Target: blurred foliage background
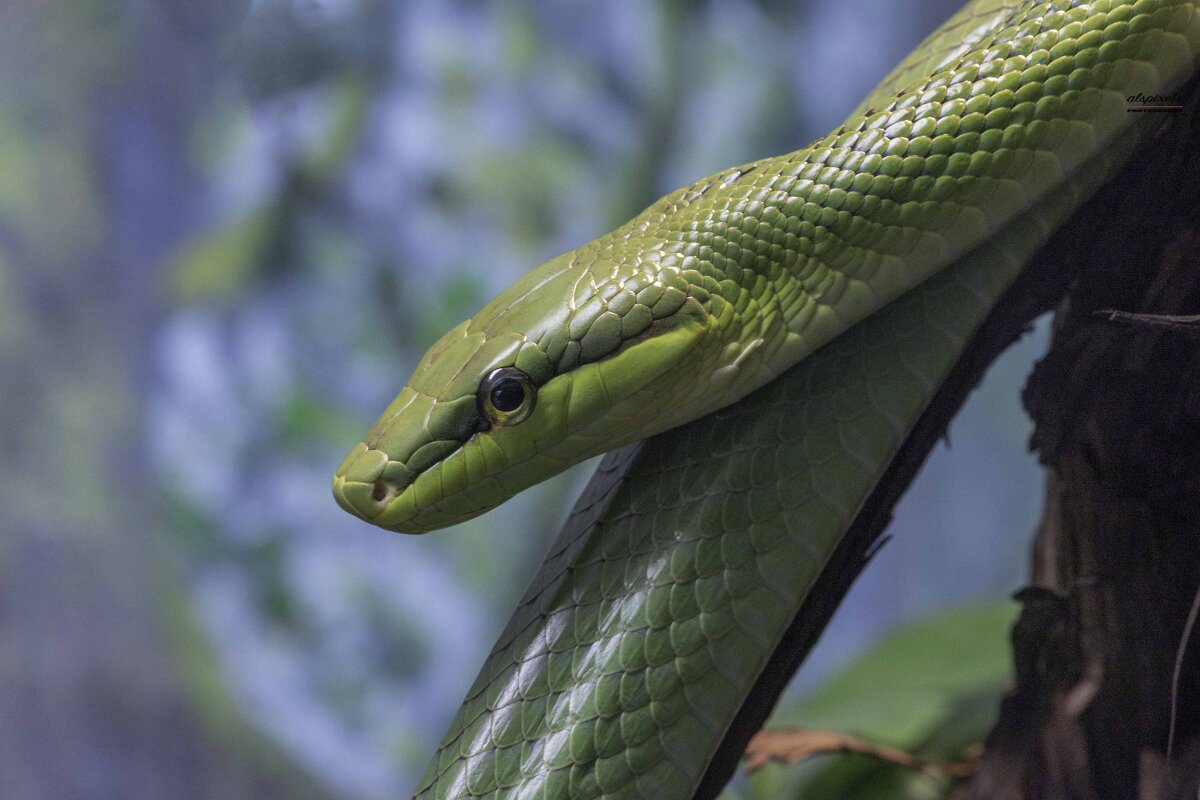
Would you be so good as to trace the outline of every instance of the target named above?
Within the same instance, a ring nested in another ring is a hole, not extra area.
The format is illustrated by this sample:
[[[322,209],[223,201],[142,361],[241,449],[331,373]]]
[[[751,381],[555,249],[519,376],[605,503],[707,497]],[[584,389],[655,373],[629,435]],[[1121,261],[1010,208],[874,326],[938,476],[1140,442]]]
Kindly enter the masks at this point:
[[[794,148],[832,127],[894,63],[958,5],[958,1],[614,0],[610,2],[375,0],[5,0],[0,10],[0,798],[382,798],[406,795],[587,474],[577,469],[460,528],[414,539],[383,533],[340,513],[328,492],[331,471],[391,398],[427,345],[525,270],[614,226],[669,189],[724,167]],[[1034,336],[1008,354],[951,429],[955,447],[937,452],[898,511],[893,536],[846,602],[777,717],[784,722],[829,727],[931,752],[960,749],[986,728],[1008,669],[1004,636],[1012,610],[999,599],[1019,586],[1040,493],[1016,392],[1043,336]],[[851,757],[761,771],[729,792],[746,796],[841,796],[940,796],[946,787]],[[976,605],[925,621],[869,647],[904,622],[965,603]]]

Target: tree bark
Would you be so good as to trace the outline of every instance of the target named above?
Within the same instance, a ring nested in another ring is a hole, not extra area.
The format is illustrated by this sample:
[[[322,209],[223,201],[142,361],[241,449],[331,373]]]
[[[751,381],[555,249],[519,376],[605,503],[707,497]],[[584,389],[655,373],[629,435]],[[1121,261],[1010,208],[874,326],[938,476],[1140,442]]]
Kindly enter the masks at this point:
[[[1045,510],[1033,548],[1031,587],[1017,594],[1025,606],[1012,637],[1017,682],[988,741],[972,795],[979,800],[1062,798],[1093,800],[1197,797],[1200,766],[1200,642],[1185,640],[1185,627],[1200,587],[1200,419],[1200,323],[1175,316],[1200,311],[1200,115],[1195,81],[1182,113],[1168,115],[1136,160],[1089,205],[1058,253],[1076,280],[1058,307],[1051,350],[1034,370],[1023,397],[1036,426],[1032,443],[1047,471]]]

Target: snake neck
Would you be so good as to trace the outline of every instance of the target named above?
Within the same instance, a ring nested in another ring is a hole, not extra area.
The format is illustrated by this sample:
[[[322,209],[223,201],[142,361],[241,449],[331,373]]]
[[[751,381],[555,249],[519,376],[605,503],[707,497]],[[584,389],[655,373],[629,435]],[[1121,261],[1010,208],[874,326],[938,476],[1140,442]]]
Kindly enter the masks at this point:
[[[425,467],[403,492],[384,494],[386,515],[367,503],[376,523],[426,529],[470,516],[584,458],[666,430],[737,401],[948,266],[989,247],[1021,215],[1054,200],[1035,220],[1047,229],[1086,198],[1097,184],[1080,178],[1094,160],[1101,175],[1119,167],[1122,132],[1141,133],[1141,122],[1127,115],[1126,96],[1170,92],[1191,72],[1200,44],[1200,6],[1196,0],[1054,1],[988,5],[986,26],[972,24],[969,45],[957,42],[891,78],[840,129],[794,152],[724,171],[670,194],[617,230],[530,272],[434,347],[412,375],[408,394],[426,399],[387,411],[340,485],[366,495],[389,464]],[[520,371],[537,397],[520,426],[485,423],[481,382],[502,368]]]
[[[631,340],[651,335],[681,311],[702,310],[709,333],[698,348],[700,413],[741,397],[1004,230],[1021,213],[1072,181],[1090,159],[1110,149],[1119,133],[1130,126],[1124,100],[1130,86],[1157,93],[1174,87],[1192,68],[1191,59],[1173,56],[1200,46],[1200,14],[1194,4],[1177,0],[1144,0],[1136,9],[1173,23],[1171,34],[1149,26],[1122,28],[1112,40],[1097,32],[1104,24],[1134,15],[1133,4],[1085,4],[1067,10],[1062,26],[1047,26],[1042,3],[994,14],[971,51],[951,59],[912,85],[895,85],[877,105],[853,114],[839,129],[795,152],[729,169],[667,195],[624,226],[576,251],[570,329],[591,339],[564,346],[557,372],[609,355]],[[1139,60],[1146,51],[1164,54],[1152,68]]]

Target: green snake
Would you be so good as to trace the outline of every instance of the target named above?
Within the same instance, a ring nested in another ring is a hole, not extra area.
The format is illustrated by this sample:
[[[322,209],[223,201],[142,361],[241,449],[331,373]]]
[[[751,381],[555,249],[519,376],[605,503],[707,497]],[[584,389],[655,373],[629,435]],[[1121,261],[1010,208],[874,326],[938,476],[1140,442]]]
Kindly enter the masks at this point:
[[[1200,0],[974,0],[910,54],[837,130],[797,151],[726,170],[667,195],[620,228],[536,268],[435,344],[365,438],[338,467],[332,491],[344,509],[382,528],[415,534],[470,519],[578,461],[611,450],[478,676],[418,789],[418,797],[667,798],[692,796],[718,744],[823,566],[970,337],[1040,245],[1126,161],[1152,126],[1154,114],[1130,113],[1132,97],[1168,96],[1193,75],[1200,50]]]

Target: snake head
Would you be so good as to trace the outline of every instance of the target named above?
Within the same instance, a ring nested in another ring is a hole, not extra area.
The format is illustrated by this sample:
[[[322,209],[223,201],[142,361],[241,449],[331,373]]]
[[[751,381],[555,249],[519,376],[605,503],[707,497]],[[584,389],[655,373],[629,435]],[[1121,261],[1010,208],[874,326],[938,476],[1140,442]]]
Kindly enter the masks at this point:
[[[405,386],[339,468],[333,482],[334,496],[344,509],[380,527],[401,532],[420,533],[470,519],[573,464],[679,424],[678,409],[687,404],[691,376],[699,372],[693,362],[711,323],[708,313],[687,292],[687,284],[669,262],[618,271],[613,262],[594,257],[581,267],[581,250],[563,255],[528,274],[470,319],[447,333],[425,354]]]

